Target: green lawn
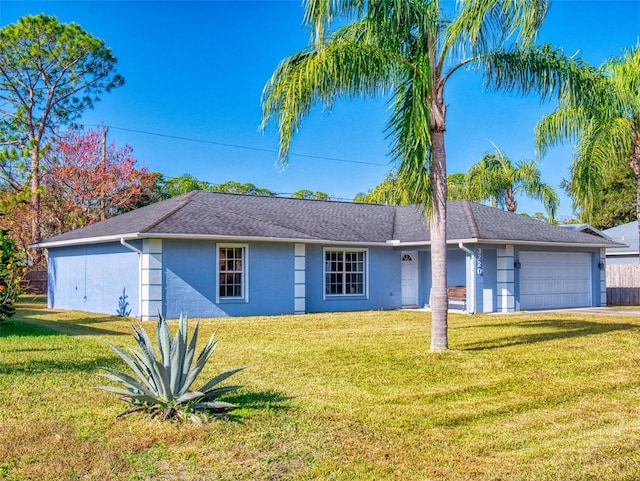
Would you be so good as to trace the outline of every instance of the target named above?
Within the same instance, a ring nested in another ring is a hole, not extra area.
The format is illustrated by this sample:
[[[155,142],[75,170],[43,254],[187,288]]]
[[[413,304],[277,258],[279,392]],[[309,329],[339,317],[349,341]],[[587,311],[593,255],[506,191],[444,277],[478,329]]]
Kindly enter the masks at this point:
[[[0,480],[525,480],[640,480],[640,318],[537,314],[450,316],[450,352],[429,353],[430,316],[424,312],[370,312],[208,320],[203,323],[202,344],[216,327],[220,343],[201,381],[224,369],[244,365],[251,366],[231,379],[246,386],[227,398],[241,405],[228,419],[202,426],[151,421],[137,413],[116,421],[115,417],[125,406],[114,395],[92,388],[104,382],[97,374],[99,365],[127,369],[103,341],[133,346],[129,323],[115,317],[46,310],[41,301],[24,300],[14,320],[0,326]]]

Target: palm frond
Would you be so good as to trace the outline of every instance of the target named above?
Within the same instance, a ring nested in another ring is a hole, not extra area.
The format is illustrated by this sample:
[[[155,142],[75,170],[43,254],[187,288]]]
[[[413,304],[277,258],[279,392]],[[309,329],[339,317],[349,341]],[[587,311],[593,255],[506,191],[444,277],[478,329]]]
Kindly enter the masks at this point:
[[[397,87],[393,107],[393,112],[387,127],[388,137],[391,142],[391,155],[397,164],[398,187],[403,191],[410,203],[431,207],[430,157],[431,149],[431,115],[430,106],[425,100],[434,97],[433,87],[430,75],[429,58],[424,56],[422,60],[423,66],[406,77]],[[425,70],[428,75],[422,75]]]
[[[492,52],[485,54],[478,58],[478,65],[483,71],[485,88],[505,91],[521,95],[536,94],[543,102],[553,96],[566,99],[585,98],[597,98],[603,95],[598,83],[602,76],[597,69],[588,66],[584,61],[565,55],[561,49],[556,49],[548,45],[533,47],[525,47],[518,45],[509,50]]]
[[[535,139],[537,154],[544,157],[552,147],[561,144],[569,142],[579,138],[584,128],[588,121],[588,116],[586,111],[583,107],[569,108],[560,107],[555,111],[546,115],[535,125]]]
[[[542,0],[460,0],[454,20],[449,24],[445,32],[445,41],[443,49],[447,51],[455,50],[458,57],[477,57],[497,49],[501,49],[505,42],[511,38],[524,44],[529,45],[536,35],[546,15],[549,1]]]
[[[370,44],[351,41],[345,36],[337,34],[335,38],[317,48],[309,47],[300,53],[292,55],[281,62],[264,88],[262,96],[263,116],[261,128],[265,129],[270,120],[276,119],[280,136],[279,160],[286,164],[293,133],[298,130],[302,121],[315,106],[320,104],[326,109],[330,109],[338,98],[359,96],[376,97],[385,94],[393,83],[401,57]],[[362,24],[349,26],[350,35],[357,27],[364,28]]]

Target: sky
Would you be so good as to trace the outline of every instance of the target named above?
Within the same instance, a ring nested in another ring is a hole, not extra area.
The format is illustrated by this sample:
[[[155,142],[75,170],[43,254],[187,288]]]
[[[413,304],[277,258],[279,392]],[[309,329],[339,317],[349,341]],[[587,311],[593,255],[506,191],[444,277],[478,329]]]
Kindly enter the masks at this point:
[[[377,186],[391,167],[385,130],[389,115],[388,99],[339,101],[329,113],[317,107],[307,118],[293,140],[289,165],[277,165],[278,134],[274,123],[261,133],[261,91],[281,59],[306,47],[310,31],[303,23],[304,8],[301,0],[227,1],[168,1],[88,0],[60,1],[0,0],[0,27],[14,22],[26,14],[44,13],[55,16],[62,22],[77,22],[83,29],[104,41],[118,59],[117,70],[125,79],[125,85],[104,95],[93,110],[87,111],[79,121],[89,127],[102,124],[109,127],[109,141],[132,146],[139,165],[169,177],[189,174],[212,183],[235,181],[252,184],[286,195],[301,189],[326,192],[333,198],[348,200]],[[533,136],[534,125],[544,114],[553,111],[554,103],[541,104],[537,98],[483,91],[479,75],[471,71],[457,71],[446,88],[445,99],[448,104],[446,142],[448,173],[463,172],[496,146],[512,160],[538,159],[544,181],[557,188],[561,201],[557,217],[562,220],[572,216],[571,200],[560,188],[561,181],[569,176],[571,146],[555,148],[541,160],[536,158]],[[596,65],[636,44],[640,35],[640,0],[554,0],[540,32],[537,43],[551,43]],[[519,197],[519,212],[533,213],[543,211],[542,204]]]

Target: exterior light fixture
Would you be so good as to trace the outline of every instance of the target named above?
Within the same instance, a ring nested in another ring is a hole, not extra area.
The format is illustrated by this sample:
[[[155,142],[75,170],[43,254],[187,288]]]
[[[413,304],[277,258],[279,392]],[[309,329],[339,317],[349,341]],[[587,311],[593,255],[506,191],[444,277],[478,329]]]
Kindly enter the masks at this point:
[[[515,269],[519,269],[521,268],[521,264],[519,260],[516,260],[514,263],[514,267]]]

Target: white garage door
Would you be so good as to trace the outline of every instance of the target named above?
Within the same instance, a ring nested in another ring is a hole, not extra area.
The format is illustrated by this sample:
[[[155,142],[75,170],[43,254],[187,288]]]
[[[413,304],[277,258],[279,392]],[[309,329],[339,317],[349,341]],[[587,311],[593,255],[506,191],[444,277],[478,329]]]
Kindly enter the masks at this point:
[[[563,253],[543,252],[521,252],[519,256],[521,267],[519,275],[520,279],[520,309],[542,309],[555,308],[586,307],[592,305],[591,261],[591,254],[570,252]]]

